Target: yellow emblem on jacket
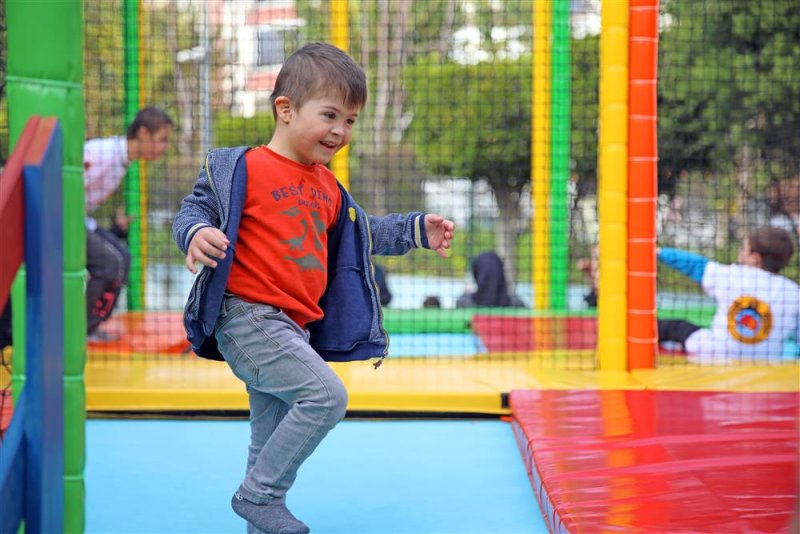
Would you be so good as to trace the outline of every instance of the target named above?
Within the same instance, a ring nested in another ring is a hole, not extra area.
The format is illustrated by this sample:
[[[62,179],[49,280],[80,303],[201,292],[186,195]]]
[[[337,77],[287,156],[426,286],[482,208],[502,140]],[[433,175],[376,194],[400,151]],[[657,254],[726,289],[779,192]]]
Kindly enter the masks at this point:
[[[728,331],[733,338],[744,344],[755,344],[759,343],[768,337],[772,328],[773,318],[770,305],[752,296],[741,296],[733,302],[728,311]]]

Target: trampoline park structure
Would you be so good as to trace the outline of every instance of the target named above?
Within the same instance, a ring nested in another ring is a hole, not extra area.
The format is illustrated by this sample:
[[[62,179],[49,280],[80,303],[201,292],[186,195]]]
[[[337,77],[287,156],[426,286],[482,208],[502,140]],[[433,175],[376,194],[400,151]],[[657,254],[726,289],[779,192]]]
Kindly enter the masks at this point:
[[[799,365],[795,362],[718,367],[668,365],[682,356],[659,354],[655,325],[659,310],[656,296],[657,136],[658,0],[603,1],[599,64],[598,208],[600,251],[600,288],[597,314],[568,307],[569,237],[567,189],[570,178],[570,1],[529,2],[532,20],[531,125],[531,309],[385,310],[386,330],[400,340],[398,353],[376,372],[369,363],[332,364],[350,391],[349,413],[508,416],[540,509],[551,532],[591,532],[612,528],[631,531],[722,530],[783,531],[797,518],[798,422]],[[127,307],[110,322],[123,339],[113,346],[85,345],[82,293],[83,219],[81,148],[84,137],[82,1],[68,0],[48,5],[9,0],[5,8],[8,25],[8,113],[11,144],[24,145],[24,124],[34,115],[58,117],[64,132],[63,292],[64,440],[47,476],[49,487],[28,484],[24,497],[2,486],[3,532],[17,529],[10,521],[23,517],[33,532],[41,525],[62,525],[65,532],[84,531],[84,428],[86,412],[158,414],[243,412],[248,408],[245,391],[225,366],[187,355],[178,311],[147,310],[148,169],[142,165],[129,174],[125,203],[136,219],[130,237],[133,260]],[[32,345],[19,315],[37,302],[24,295],[25,273],[20,273],[14,286],[15,340],[12,363],[16,408],[0,448],[3,473],[16,417],[32,418],[19,394],[34,384],[39,348]],[[139,54],[144,22],[138,0],[122,0],[125,52],[125,113],[129,119],[146,100],[145,59]],[[349,34],[351,6],[344,0],[329,0],[326,39],[348,51],[353,41]],[[477,345],[471,353],[450,357],[428,357],[432,336],[471,335]],[[351,162],[345,150],[331,164],[343,184],[350,185]],[[22,440],[48,444],[31,427],[54,429],[37,421],[24,427]],[[31,504],[61,498],[64,511],[51,507],[49,517]],[[403,345],[417,335],[421,348]],[[45,343],[43,353],[58,350]]]

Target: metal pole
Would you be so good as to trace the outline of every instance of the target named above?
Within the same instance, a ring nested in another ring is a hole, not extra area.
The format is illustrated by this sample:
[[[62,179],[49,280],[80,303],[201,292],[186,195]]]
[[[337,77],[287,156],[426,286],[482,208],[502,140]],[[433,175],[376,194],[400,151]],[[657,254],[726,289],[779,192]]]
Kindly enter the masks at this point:
[[[203,51],[203,58],[200,64],[201,117],[201,149],[203,154],[207,153],[211,146],[211,124],[210,101],[210,68],[211,56],[209,42],[209,26],[208,1],[202,1],[202,18],[200,32],[200,45]]]

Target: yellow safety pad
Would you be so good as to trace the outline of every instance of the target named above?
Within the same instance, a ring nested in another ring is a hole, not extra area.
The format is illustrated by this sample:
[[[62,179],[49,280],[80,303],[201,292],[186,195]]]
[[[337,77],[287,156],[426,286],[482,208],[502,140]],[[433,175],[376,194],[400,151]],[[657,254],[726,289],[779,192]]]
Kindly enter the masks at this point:
[[[652,370],[638,370],[631,373],[633,377],[648,389],[657,390],[706,391],[763,392],[800,392],[800,363],[789,363],[784,365],[766,366],[706,367],[689,366],[675,367],[664,367]]]
[[[502,404],[502,395],[516,389],[656,389],[661,390],[767,392],[800,391],[800,365],[795,364],[769,367],[667,367],[659,369],[622,372],[546,367],[538,358],[488,357],[460,359],[406,358],[387,359],[380,368],[374,370],[372,362],[335,363],[331,365],[343,380],[350,394],[349,410],[353,411],[505,414],[509,411]],[[247,410],[248,404],[243,384],[232,374],[226,364],[195,358],[178,360],[173,357],[155,360],[126,360],[110,362],[88,362],[86,370],[87,410],[98,411]]]

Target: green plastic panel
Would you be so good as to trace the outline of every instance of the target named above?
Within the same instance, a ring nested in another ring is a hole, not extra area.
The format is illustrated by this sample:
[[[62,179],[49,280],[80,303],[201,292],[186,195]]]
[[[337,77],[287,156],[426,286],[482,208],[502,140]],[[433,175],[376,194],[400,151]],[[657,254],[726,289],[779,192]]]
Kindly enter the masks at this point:
[[[77,478],[65,477],[64,484],[64,495],[65,503],[74,508],[71,510],[65,510],[64,525],[64,532],[71,533],[80,533],[85,532],[85,515],[83,512],[86,504],[85,499],[85,483],[83,477]],[[76,513],[77,509],[81,513]]]
[[[73,274],[65,273],[64,278],[64,301],[74,307],[79,307],[80,312],[76,310],[65,314],[64,327],[65,336],[64,343],[65,354],[69,356],[64,361],[64,372],[66,377],[83,376],[86,359],[86,347],[85,343],[86,321],[84,290],[84,273],[82,271]]]
[[[24,81],[14,80],[9,77],[7,86],[9,106],[9,132],[12,146],[20,135],[29,117],[33,115],[54,116],[59,119],[63,133],[64,151],[64,166],[83,168],[84,118],[84,109],[81,90],[72,88],[49,85],[39,85],[32,81]]]
[[[596,315],[596,310],[584,310],[580,311],[572,310],[533,310],[525,308],[464,308],[460,309],[384,309],[384,327],[389,334],[418,333],[472,333],[471,320],[474,314],[487,315],[522,317],[592,317]]]
[[[10,83],[13,76],[44,80],[52,80],[77,84],[79,93],[83,77],[82,1],[77,0],[6,0],[6,13],[8,30],[8,44],[9,52],[7,66]],[[63,130],[67,132],[68,128],[62,123]]]
[[[63,199],[64,233],[64,269],[66,273],[77,272],[81,274],[85,271],[86,259],[85,247],[86,241],[85,223],[84,216],[85,212],[83,190],[83,171],[82,167],[69,167],[64,170]]]
[[[64,428],[65,436],[64,471],[66,476],[75,477],[82,476],[86,462],[85,447],[86,397],[85,388],[82,380],[65,380],[64,386],[65,404],[64,408],[66,417],[71,423]]]

